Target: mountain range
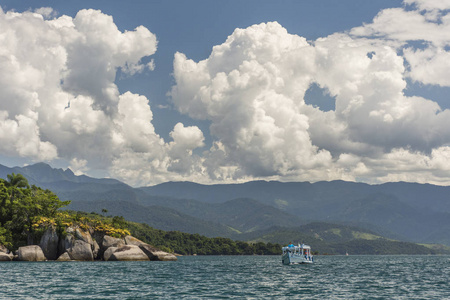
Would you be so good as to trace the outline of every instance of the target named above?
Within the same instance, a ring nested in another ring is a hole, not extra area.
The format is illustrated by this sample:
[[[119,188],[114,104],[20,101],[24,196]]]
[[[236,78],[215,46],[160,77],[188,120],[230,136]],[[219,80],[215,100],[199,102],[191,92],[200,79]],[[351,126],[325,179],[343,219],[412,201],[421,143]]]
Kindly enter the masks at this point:
[[[189,182],[168,182],[154,186],[135,188],[114,179],[98,179],[85,176],[76,176],[71,170],[55,169],[44,163],[40,163],[29,166],[11,168],[0,165],[0,177],[5,178],[10,173],[22,173],[30,183],[51,190],[57,194],[61,200],[72,200],[67,209],[101,213],[105,208],[112,215],[120,215],[131,221],[146,223],[155,228],[166,230],[176,230],[189,233],[196,233],[212,237],[219,236],[243,240],[262,240],[275,242],[274,233],[289,230],[300,231],[310,224],[321,224],[330,223],[361,228],[355,231],[398,240],[420,243],[435,243],[450,245],[450,187],[425,184],[397,182],[375,185],[341,181],[319,182],[313,183],[301,182],[256,181],[239,184],[227,184],[205,185]]]

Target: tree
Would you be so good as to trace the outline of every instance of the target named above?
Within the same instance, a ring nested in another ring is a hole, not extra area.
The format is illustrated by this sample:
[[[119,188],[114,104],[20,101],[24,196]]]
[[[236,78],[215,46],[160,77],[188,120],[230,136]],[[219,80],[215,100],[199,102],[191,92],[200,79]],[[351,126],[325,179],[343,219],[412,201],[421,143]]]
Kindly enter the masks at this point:
[[[60,201],[58,197],[54,193],[49,190],[44,190],[40,188],[33,185],[31,188],[31,192],[30,199],[31,206],[35,211],[36,217],[37,215],[50,218],[55,216],[56,212],[62,207],[67,206],[71,201]]]
[[[34,231],[33,224],[37,221],[39,217],[53,218],[61,207],[68,205],[71,201],[60,201],[56,195],[49,190],[44,190],[34,185],[30,187],[26,179],[22,174],[13,174],[7,176],[8,180],[0,180],[0,227],[2,227],[7,231],[3,236],[11,235],[16,245],[25,244],[26,239],[29,245],[34,237]]]
[[[54,218],[58,209],[67,205],[71,202],[69,201],[60,201],[58,197],[54,193],[49,190],[44,190],[33,185],[30,190],[30,192],[17,203],[17,222],[23,226],[24,233],[27,235],[28,243],[29,244],[33,243],[34,234],[33,225],[37,220],[38,217]]]
[[[8,248],[10,248],[12,245],[12,239],[11,232],[8,230],[0,226],[0,245],[2,245]]]
[[[17,174],[13,173],[7,175],[8,181],[8,185],[11,186],[19,188],[29,188],[29,184],[27,179],[21,174]]]
[[[117,228],[124,229],[126,229],[128,227],[128,223],[123,216],[114,216],[112,219],[112,225]]]
[[[8,220],[11,213],[11,204],[10,197],[8,193],[8,190],[5,185],[5,181],[4,180],[0,180],[0,226],[3,226]]]

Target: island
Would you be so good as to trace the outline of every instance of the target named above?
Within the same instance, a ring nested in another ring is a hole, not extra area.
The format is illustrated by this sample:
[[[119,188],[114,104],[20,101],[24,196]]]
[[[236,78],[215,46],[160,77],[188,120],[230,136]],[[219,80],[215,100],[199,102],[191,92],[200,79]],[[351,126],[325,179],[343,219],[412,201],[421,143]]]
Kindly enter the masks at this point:
[[[132,236],[126,228],[126,221],[120,217],[105,218],[94,214],[91,218],[80,213],[60,210],[71,201],[60,201],[56,195],[49,190],[44,190],[34,185],[30,187],[26,178],[22,174],[14,174],[8,175],[8,180],[0,179],[0,261],[44,261],[48,260],[65,261],[92,261],[96,260],[113,261],[176,261],[177,257],[173,254],[161,250]]]

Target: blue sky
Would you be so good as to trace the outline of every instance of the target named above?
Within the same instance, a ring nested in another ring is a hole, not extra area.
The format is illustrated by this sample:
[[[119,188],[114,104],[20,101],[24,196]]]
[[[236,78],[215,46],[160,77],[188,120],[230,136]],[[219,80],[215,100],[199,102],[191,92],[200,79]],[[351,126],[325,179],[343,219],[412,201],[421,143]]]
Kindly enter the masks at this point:
[[[0,100],[0,110],[7,112],[0,130],[12,130],[19,136],[30,136],[22,139],[2,135],[5,146],[0,148],[1,164],[12,166],[44,161],[56,167],[69,167],[79,174],[115,177],[133,185],[153,184],[169,180],[188,180],[206,183],[247,181],[256,179],[309,181],[342,179],[374,183],[399,180],[448,184],[450,168],[446,161],[449,139],[446,128],[449,86],[444,68],[450,40],[445,34],[448,7],[446,1],[432,5],[426,1],[346,1],[1,1],[4,29],[8,39],[18,39],[17,45],[3,46],[4,69],[17,67],[10,78],[0,78],[0,86],[11,86]],[[39,71],[28,79],[36,84],[26,84],[19,80],[21,67]],[[62,112],[46,110],[46,106],[58,106],[60,101],[72,106]],[[39,66],[49,52],[55,57],[47,63],[48,69]],[[136,37],[125,47],[122,40],[127,32]],[[117,38],[117,46],[107,40],[108,33]],[[40,22],[32,18],[34,12],[44,16]],[[34,22],[33,29],[21,30]],[[52,88],[43,89],[42,81]],[[98,62],[98,74],[92,71]],[[145,30],[135,31],[141,25]]]

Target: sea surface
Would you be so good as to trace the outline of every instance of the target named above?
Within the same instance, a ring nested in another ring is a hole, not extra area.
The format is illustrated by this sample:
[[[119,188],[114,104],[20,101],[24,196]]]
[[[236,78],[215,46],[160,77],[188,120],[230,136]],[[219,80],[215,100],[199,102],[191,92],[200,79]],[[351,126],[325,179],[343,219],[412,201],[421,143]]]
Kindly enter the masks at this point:
[[[286,266],[281,264],[281,256],[191,256],[181,257],[176,262],[0,262],[0,299],[450,299],[450,256],[353,256],[316,256],[314,265],[300,265]]]

